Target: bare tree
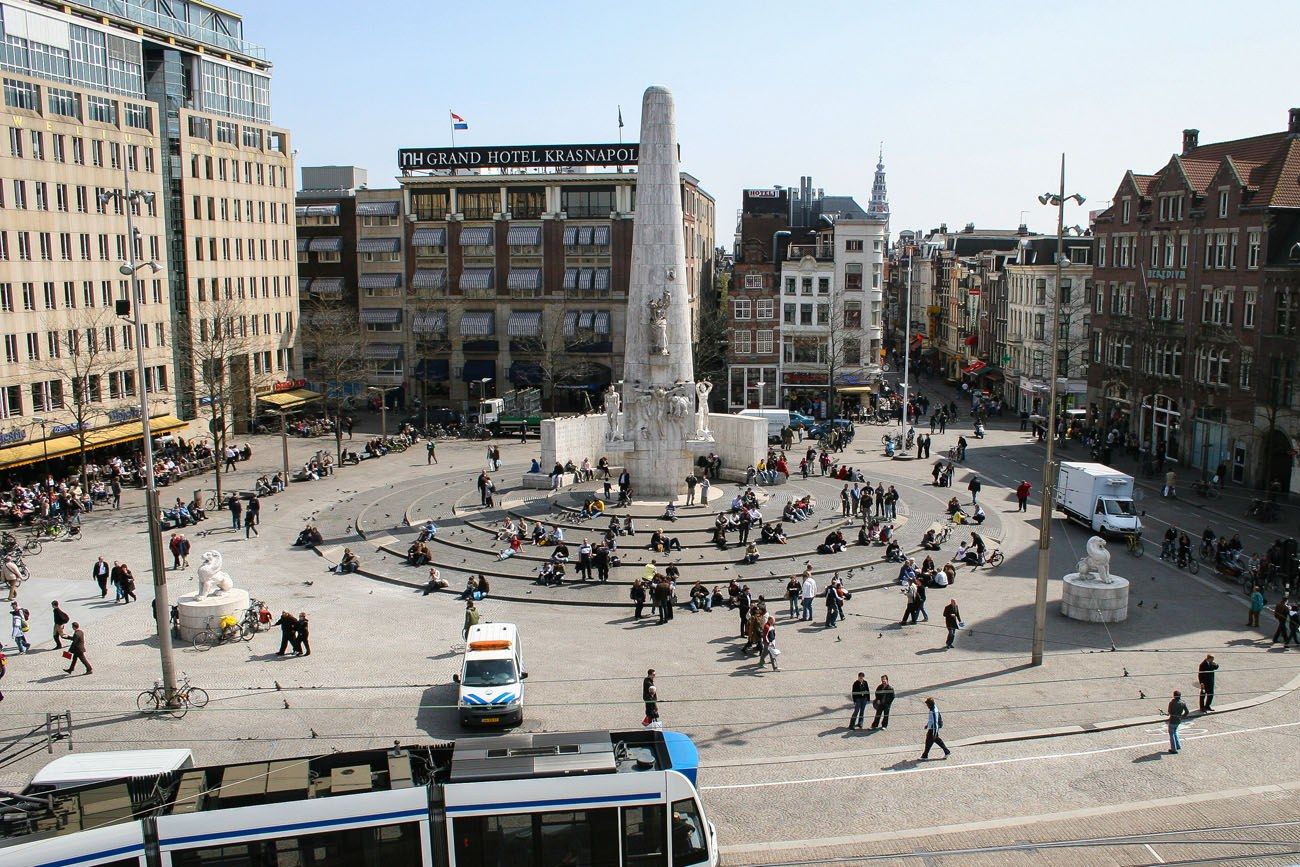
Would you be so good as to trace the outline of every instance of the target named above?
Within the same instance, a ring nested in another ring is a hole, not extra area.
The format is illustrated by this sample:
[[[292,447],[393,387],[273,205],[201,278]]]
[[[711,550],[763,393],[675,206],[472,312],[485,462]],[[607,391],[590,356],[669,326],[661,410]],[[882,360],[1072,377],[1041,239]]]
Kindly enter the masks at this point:
[[[300,334],[300,346],[303,354],[304,370],[309,379],[323,384],[326,414],[332,413],[336,434],[336,459],[342,461],[343,410],[347,401],[347,386],[360,382],[364,379],[367,370],[364,358],[364,341],[358,316],[355,309],[316,301],[304,307],[301,317]]]
[[[609,333],[599,333],[595,330],[594,315],[591,322],[584,322],[578,311],[542,311],[537,333],[533,335],[510,337],[511,355],[535,364],[549,402],[549,411],[555,412],[555,390],[558,385],[590,370],[592,353],[586,351],[611,340]]]
[[[58,351],[33,364],[35,369],[69,386],[62,395],[63,411],[70,419],[71,432],[78,442],[79,473],[82,490],[88,489],[87,466],[87,441],[98,420],[106,418],[113,409],[128,405],[134,406],[134,400],[126,397],[105,399],[106,393],[111,394],[110,375],[132,360],[127,347],[116,349],[117,344],[112,339],[120,323],[111,311],[101,308],[85,308],[74,320],[72,327],[60,334],[52,349]],[[135,368],[131,365],[129,375],[134,378]],[[136,388],[144,388],[144,383],[137,383]]]

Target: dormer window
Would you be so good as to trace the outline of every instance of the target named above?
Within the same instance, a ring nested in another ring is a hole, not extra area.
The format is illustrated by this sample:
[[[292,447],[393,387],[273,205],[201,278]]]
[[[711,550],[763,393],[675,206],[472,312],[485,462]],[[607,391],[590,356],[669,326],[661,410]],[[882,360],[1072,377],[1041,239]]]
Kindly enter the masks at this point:
[[[1122,223],[1127,224],[1131,221],[1131,200],[1127,198],[1122,200]]]
[[[1225,189],[1220,191],[1219,196],[1218,216],[1225,219],[1228,215],[1228,207],[1229,191]]]

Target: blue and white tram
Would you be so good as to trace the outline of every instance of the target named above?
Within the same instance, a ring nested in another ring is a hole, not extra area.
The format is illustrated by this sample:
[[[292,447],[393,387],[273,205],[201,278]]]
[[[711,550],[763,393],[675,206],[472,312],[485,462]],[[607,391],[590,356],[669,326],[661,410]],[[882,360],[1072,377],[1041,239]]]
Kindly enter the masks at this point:
[[[150,778],[118,780],[0,800],[0,867],[485,867],[704,867],[718,864],[717,838],[694,788],[699,756],[688,736],[673,732],[519,733],[431,746],[412,746],[181,770]]]

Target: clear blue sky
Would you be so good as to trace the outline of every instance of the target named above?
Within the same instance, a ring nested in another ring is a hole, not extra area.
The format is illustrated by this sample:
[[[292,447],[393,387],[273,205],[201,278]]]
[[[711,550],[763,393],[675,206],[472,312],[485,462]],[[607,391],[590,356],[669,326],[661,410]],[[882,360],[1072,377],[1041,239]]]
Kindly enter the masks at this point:
[[[245,39],[266,46],[274,64],[273,117],[292,131],[299,165],[354,164],[369,169],[371,186],[392,186],[398,147],[448,145],[448,108],[470,121],[458,144],[545,144],[617,141],[616,106],[622,104],[627,141],[638,138],[640,97],[647,84],[666,85],[675,92],[683,164],[718,201],[718,241],[730,247],[741,188],[793,184],[805,173],[828,192],[868,201],[878,142],[884,140],[893,230],[953,226],[1015,227],[1023,210],[1032,229],[1054,229],[1054,212],[1037,204],[1036,194],[1055,187],[1059,153],[1068,152],[1067,192],[1082,192],[1098,208],[1112,195],[1126,168],[1153,172],[1179,149],[1183,127],[1198,127],[1204,142],[1285,129],[1287,108],[1300,103],[1294,6],[1283,2],[1215,3],[1100,2],[1057,4],[1027,2],[879,3],[656,2],[634,16],[626,3],[420,2],[229,2],[245,16]],[[1066,223],[1086,223],[1086,212],[1075,210]]]

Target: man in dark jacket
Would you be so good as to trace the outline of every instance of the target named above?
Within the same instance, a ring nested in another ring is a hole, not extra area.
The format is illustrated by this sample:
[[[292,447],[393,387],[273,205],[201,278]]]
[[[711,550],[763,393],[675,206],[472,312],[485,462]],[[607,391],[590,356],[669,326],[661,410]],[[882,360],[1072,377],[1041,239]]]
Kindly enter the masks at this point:
[[[887,675],[882,675],[880,683],[876,686],[876,693],[873,705],[875,712],[871,729],[888,729],[890,710],[895,694]]]
[[[69,649],[72,657],[69,668],[64,671],[70,675],[79,660],[85,668],[87,675],[93,674],[93,669],[85,657],[85,636],[77,621],[71,624],[73,631]]]
[[[237,530],[241,528],[241,516],[244,508],[236,495],[231,494],[227,502],[227,507],[231,514],[232,518],[232,527]]]
[[[280,618],[273,624],[281,628],[282,640],[280,648],[276,655],[284,655],[291,645],[295,655],[300,654],[300,643],[297,636],[298,621],[289,611],[282,611]]]
[[[57,600],[52,602],[53,636],[56,648],[62,648],[62,639],[69,637],[65,633],[65,627],[69,623],[70,619],[69,615],[61,608]]]
[[[1212,704],[1215,692],[1215,673],[1220,666],[1214,661],[1214,655],[1207,655],[1199,666],[1198,673],[1198,681],[1200,686],[1199,707],[1200,711],[1204,713],[1212,712]]]
[[[870,686],[863,672],[859,672],[856,679],[851,686],[851,696],[853,704],[853,710],[848,728],[851,729],[863,727],[866,706],[870,700]]]
[[[101,591],[101,598],[106,598],[110,573],[110,567],[101,555],[92,568],[92,576],[98,585]]]
[[[1181,747],[1181,740],[1178,733],[1179,727],[1189,713],[1187,705],[1183,702],[1180,691],[1175,690],[1167,709],[1167,721],[1170,744],[1170,754],[1179,754]]]
[[[950,601],[943,611],[943,615],[947,632],[947,637],[945,648],[949,649],[953,648],[956,634],[961,622],[961,617],[958,605],[954,599],[950,599]]]

